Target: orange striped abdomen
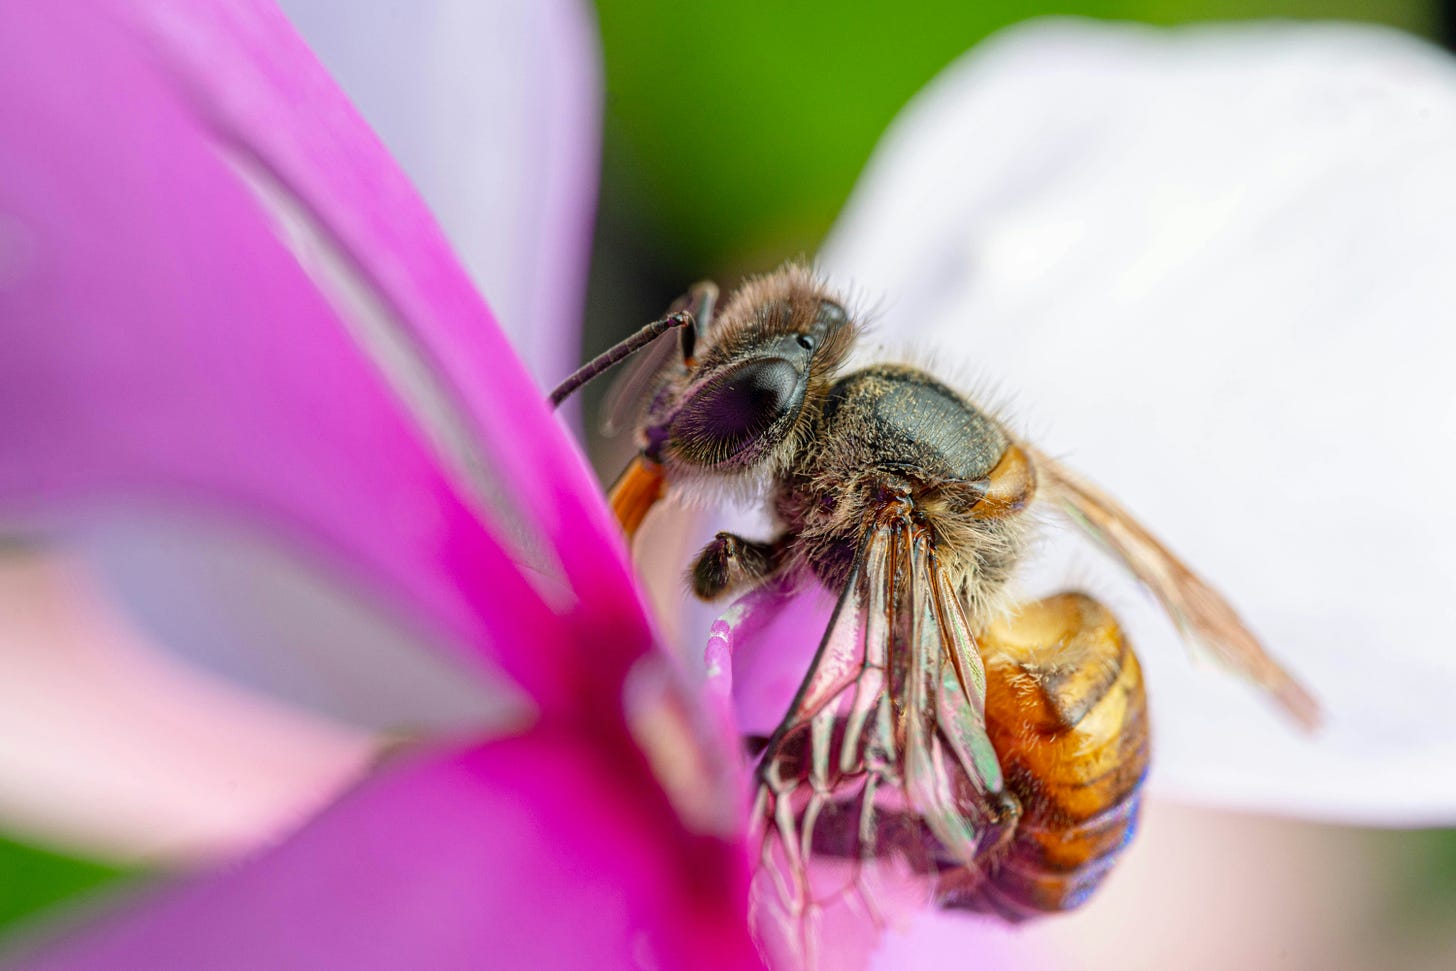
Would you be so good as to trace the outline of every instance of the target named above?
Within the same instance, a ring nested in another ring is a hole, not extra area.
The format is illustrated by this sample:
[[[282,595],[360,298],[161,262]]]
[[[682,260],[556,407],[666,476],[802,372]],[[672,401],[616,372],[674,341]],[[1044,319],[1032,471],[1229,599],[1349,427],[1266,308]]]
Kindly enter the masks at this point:
[[[946,905],[993,912],[1013,921],[1078,907],[1100,885],[1135,831],[1141,784],[1148,765],[1149,743],[1145,696],[1139,664],[1108,610],[1084,594],[1063,594],[1025,605],[1015,616],[986,630],[981,645],[987,668],[987,726],[1010,789],[1022,803],[1022,815],[1014,833],[959,890],[943,883]]]

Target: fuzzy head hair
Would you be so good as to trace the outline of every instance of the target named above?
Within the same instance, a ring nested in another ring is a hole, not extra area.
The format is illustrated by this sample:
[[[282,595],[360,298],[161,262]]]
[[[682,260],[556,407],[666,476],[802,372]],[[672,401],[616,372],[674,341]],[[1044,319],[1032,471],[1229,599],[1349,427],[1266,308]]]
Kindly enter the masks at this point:
[[[695,359],[671,377],[652,401],[644,427],[648,454],[668,467],[671,480],[746,479],[765,481],[784,468],[810,432],[813,418],[853,346],[857,327],[841,300],[804,266],[791,263],[768,275],[750,279],[740,287],[713,320],[698,344]]]

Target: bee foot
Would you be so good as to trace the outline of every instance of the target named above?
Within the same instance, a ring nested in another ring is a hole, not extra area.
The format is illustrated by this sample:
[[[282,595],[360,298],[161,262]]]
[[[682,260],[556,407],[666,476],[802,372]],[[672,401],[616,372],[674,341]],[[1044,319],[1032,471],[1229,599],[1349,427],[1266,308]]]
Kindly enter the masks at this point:
[[[755,542],[728,532],[719,532],[698,555],[690,572],[690,580],[694,593],[703,600],[713,600],[735,587],[760,583],[774,572],[778,564],[779,552],[783,547],[782,541],[768,542]]]

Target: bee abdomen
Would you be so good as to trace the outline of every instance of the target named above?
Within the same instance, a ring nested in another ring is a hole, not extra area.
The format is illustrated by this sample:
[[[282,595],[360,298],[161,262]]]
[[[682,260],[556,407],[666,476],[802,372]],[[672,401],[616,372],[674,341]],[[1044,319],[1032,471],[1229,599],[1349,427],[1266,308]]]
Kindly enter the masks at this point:
[[[973,883],[949,895],[947,905],[994,912],[1010,921],[1079,907],[1102,883],[1135,831],[1141,786],[1148,764],[1149,747],[1146,705],[1140,667],[1111,614],[1088,596],[1065,593],[1026,606],[1010,621],[992,626],[981,639],[987,670],[987,728],[1011,790],[1022,803],[1022,819],[1007,844],[994,854]]]
[[[1047,826],[1021,823],[1004,857],[994,863],[986,882],[979,888],[978,909],[994,912],[1009,920],[1016,921],[1077,908],[1102,884],[1135,832],[1140,799],[1136,789],[1099,816],[1076,824]]]

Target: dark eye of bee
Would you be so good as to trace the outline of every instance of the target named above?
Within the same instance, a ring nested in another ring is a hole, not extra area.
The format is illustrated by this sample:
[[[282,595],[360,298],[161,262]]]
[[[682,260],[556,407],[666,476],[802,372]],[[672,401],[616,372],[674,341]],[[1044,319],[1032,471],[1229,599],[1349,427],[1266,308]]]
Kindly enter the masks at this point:
[[[765,430],[796,407],[798,398],[802,396],[800,388],[800,371],[790,362],[780,357],[753,361],[733,369],[723,379],[704,389],[695,402],[695,410],[699,410],[706,431],[721,442],[737,441]]]
[[[672,419],[663,440],[668,442],[681,460],[701,466],[749,465],[781,443],[794,425],[792,420],[802,410],[815,354],[849,321],[845,309],[831,300],[821,300],[815,311],[812,323],[804,332],[790,330],[768,335],[752,348],[758,356],[729,365],[693,390]],[[788,306],[773,307],[777,317],[763,321],[770,330],[790,323]]]
[[[733,367],[699,388],[673,421],[671,437],[683,454],[702,464],[709,465],[746,457],[769,443],[765,439],[776,424],[797,413],[803,404],[806,382],[806,368],[782,356],[756,358]]]

